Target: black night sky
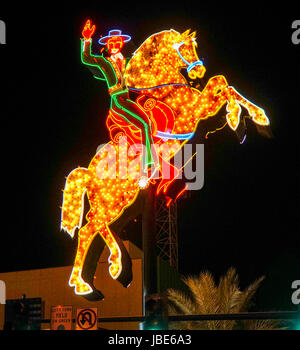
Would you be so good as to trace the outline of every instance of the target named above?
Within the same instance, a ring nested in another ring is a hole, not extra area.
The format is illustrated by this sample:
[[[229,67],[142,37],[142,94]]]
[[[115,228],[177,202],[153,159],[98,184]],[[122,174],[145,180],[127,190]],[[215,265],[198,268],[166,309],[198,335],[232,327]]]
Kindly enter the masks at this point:
[[[60,208],[65,178],[78,165],[86,167],[99,145],[109,140],[104,121],[109,107],[109,98],[106,87],[101,81],[97,81],[80,61],[80,45],[81,29],[88,17],[97,25],[96,35],[106,34],[109,29],[119,28],[133,37],[125,52],[128,57],[150,34],[172,28],[180,32],[190,28],[197,31],[198,53],[204,61],[207,71],[202,84],[215,74],[223,74],[229,83],[248,99],[264,109],[271,122],[273,138],[263,138],[253,125],[248,124],[248,136],[245,143],[241,145],[234,134],[228,128],[209,136],[205,144],[205,186],[199,191],[191,193],[191,198],[179,201],[179,269],[182,274],[195,274],[204,269],[211,271],[217,278],[231,266],[236,267],[243,287],[262,275],[267,276],[258,294],[259,309],[294,309],[290,300],[292,280],[300,279],[299,193],[299,152],[300,45],[294,45],[291,40],[292,31],[291,24],[296,18],[296,9],[291,6],[277,5],[262,7],[262,2],[241,2],[238,7],[232,3],[201,5],[196,2],[152,2],[142,5],[136,2],[125,2],[121,5],[97,1],[94,6],[64,5],[20,5],[16,11],[13,7],[0,15],[7,25],[7,45],[0,45],[1,98],[2,201],[0,272],[69,265],[73,263],[76,241],[60,230]]]

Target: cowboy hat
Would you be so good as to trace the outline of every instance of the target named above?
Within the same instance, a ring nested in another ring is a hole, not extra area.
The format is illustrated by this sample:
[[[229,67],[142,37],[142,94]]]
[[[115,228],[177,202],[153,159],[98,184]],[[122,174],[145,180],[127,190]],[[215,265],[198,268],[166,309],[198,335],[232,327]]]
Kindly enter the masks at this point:
[[[102,45],[106,45],[109,39],[113,37],[120,37],[124,38],[124,41],[125,43],[131,40],[131,38],[130,36],[125,34],[120,34],[122,33],[121,30],[115,29],[109,31],[107,36],[101,37],[98,41],[98,43]]]

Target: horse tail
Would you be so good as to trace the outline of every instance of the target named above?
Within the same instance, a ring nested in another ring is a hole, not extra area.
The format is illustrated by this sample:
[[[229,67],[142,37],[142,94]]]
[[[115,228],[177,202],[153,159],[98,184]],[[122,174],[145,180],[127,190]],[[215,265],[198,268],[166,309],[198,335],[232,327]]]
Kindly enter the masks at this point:
[[[75,169],[68,175],[63,193],[63,202],[61,210],[61,228],[71,235],[72,239],[74,237],[75,229],[81,227],[82,221],[83,212],[84,196],[88,184],[91,178],[90,173],[88,169],[79,167]]]

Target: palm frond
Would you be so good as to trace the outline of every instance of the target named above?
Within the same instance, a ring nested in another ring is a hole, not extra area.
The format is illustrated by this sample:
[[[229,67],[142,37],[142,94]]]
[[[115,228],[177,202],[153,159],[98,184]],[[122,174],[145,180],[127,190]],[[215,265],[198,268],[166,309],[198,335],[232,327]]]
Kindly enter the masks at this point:
[[[264,279],[266,277],[262,276],[251,284],[247,289],[243,291],[240,297],[240,299],[236,308],[235,312],[244,312],[248,310],[253,297],[261,283]]]
[[[168,300],[172,303],[169,303],[169,307],[173,307],[173,311],[178,310],[180,314],[194,314],[195,312],[195,305],[193,301],[187,296],[186,296],[183,292],[172,289],[168,289],[167,292],[167,296]]]
[[[219,308],[218,313],[231,313],[235,310],[238,303],[241,295],[241,291],[239,289],[239,281],[238,276],[234,268],[230,268],[225,275],[226,276],[221,277],[218,287],[218,302]]]
[[[190,291],[190,296],[170,288],[167,292],[167,296],[169,303],[169,313],[174,315],[179,314],[191,315],[194,314],[203,314],[238,313],[247,311],[254,295],[264,278],[264,277],[259,278],[242,292],[239,287],[239,279],[235,268],[230,267],[225,275],[221,277],[217,286],[211,273],[207,271],[202,272],[197,276],[189,276],[181,278]],[[239,321],[226,320],[222,321],[194,321],[172,322],[171,329],[224,329],[228,330],[233,329],[277,329],[279,322],[275,320],[263,320]]]
[[[216,313],[216,295],[217,291],[214,279],[210,272],[205,271],[200,273],[198,277],[189,277],[183,278],[183,282],[188,286],[192,294],[192,296],[195,301],[196,307],[198,312],[202,314]]]
[[[213,314],[217,312],[217,306],[216,300],[217,290],[214,279],[211,273],[207,271],[202,271],[199,276],[193,277],[189,277],[183,278],[183,282],[188,286],[192,294],[192,296],[195,302],[196,312],[198,314]],[[204,322],[201,322],[201,329],[214,329],[218,328],[218,321],[208,321]],[[194,327],[198,324],[194,323]],[[206,326],[204,325],[206,322]]]
[[[247,321],[243,321],[243,328],[247,330],[282,330],[287,329],[284,327],[280,327],[281,320],[247,320]]]

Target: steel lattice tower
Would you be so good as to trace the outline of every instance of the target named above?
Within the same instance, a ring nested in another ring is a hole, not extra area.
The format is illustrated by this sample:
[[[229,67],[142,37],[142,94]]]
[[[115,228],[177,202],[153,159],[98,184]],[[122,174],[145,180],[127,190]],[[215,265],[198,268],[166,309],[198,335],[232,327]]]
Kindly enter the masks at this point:
[[[168,261],[171,267],[178,269],[178,239],[177,216],[177,206],[176,202],[172,202],[168,208],[166,205],[166,200],[164,196],[160,196],[156,198],[156,238],[157,242],[158,254],[161,258]]]

